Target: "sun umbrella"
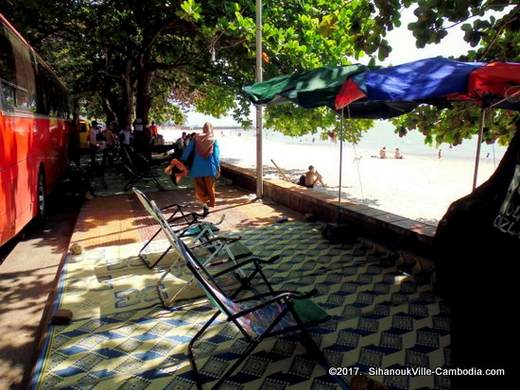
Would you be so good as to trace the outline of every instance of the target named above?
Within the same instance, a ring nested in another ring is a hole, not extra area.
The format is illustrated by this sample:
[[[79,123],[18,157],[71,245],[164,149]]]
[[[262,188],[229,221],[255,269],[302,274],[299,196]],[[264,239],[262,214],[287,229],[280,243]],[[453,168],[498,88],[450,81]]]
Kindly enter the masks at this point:
[[[335,108],[340,109],[361,99],[372,101],[429,103],[434,99],[438,102],[443,101],[470,100],[480,104],[492,105],[494,100],[499,100],[506,96],[509,89],[520,84],[520,64],[514,63],[492,62],[488,64],[473,62],[462,62],[439,57],[420,60],[395,66],[363,72],[349,78],[343,85],[335,99]]]
[[[339,90],[348,77],[369,70],[366,66],[357,64],[355,65],[332,67],[323,67],[318,69],[281,76],[270,79],[266,81],[257,83],[244,87],[243,90],[249,98],[255,104],[273,104],[286,101],[290,101],[306,108],[312,108],[322,106],[331,106]]]
[[[346,107],[349,118],[385,119],[408,113],[421,104],[430,104],[448,108],[451,101],[471,101],[482,106],[479,127],[479,136],[476,156],[473,189],[476,184],[485,110],[486,107],[493,107],[520,110],[519,100],[510,97],[520,95],[520,64],[516,63],[493,62],[489,63],[465,62],[437,57],[412,62],[390,67],[371,70],[360,64],[337,67],[325,67],[314,70],[276,77],[263,82],[244,87],[243,91],[254,104],[271,104],[290,101],[306,108],[326,106],[343,115]],[[337,201],[341,202],[342,139],[340,136],[340,188]]]
[[[340,90],[347,80],[367,71],[368,67],[358,64],[334,67],[324,67],[313,70],[275,77],[268,80],[243,87],[243,90],[252,103],[269,105],[287,102],[292,102],[304,108],[312,108],[324,106],[334,109],[336,98]],[[351,118],[384,119],[394,117],[412,111],[418,104],[413,102],[396,102],[371,101],[356,102],[350,106]]]
[[[337,110],[361,98],[366,98],[370,101],[415,102],[420,102],[430,98],[437,98],[456,93],[464,93],[467,89],[468,78],[470,73],[484,64],[478,63],[467,63],[441,58],[434,58],[420,60],[396,66],[368,71],[350,78],[348,83],[345,83],[336,97],[335,104]]]
[[[324,106],[334,109],[335,98],[342,86],[348,78],[369,70],[366,66],[358,64],[334,67],[324,67],[309,71],[280,76],[244,87],[243,90],[248,98],[255,104],[276,104],[290,101],[304,108],[312,108]],[[406,103],[400,104],[381,102],[361,102],[353,104],[350,108],[350,116],[357,118],[390,118],[410,111],[417,105],[413,103]],[[342,134],[340,134],[340,172],[338,198],[338,204],[341,204],[341,180],[343,143]],[[341,132],[343,127],[342,123]]]
[[[479,133],[474,172],[473,190],[476,185],[484,120],[485,108],[492,107],[520,110],[520,103],[509,98],[513,95],[518,95],[518,87],[520,83],[520,64],[516,63],[493,62],[489,63],[463,62],[438,57],[420,60],[395,66],[360,73],[348,79],[343,85],[335,99],[335,106],[336,110],[362,102],[379,101],[400,103],[405,102],[426,103],[438,105],[452,101],[470,101],[482,107],[479,125]]]

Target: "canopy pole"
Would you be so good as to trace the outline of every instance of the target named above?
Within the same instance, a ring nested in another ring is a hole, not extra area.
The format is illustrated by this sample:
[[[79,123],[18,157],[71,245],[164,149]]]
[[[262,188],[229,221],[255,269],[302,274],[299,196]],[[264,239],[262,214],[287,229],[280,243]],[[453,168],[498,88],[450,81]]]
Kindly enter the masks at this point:
[[[344,115],[344,108],[342,108],[341,114],[340,135],[339,133],[340,139],[340,152],[339,175],[339,179],[338,200],[338,223],[340,222],[341,218],[341,209],[342,187],[342,174],[343,146],[343,137]]]
[[[485,108],[482,108],[481,111],[479,121],[479,125],[478,142],[476,151],[475,162],[473,181],[473,188],[472,186],[473,191],[474,191],[477,185],[478,172],[481,148],[481,144],[483,136],[484,123],[485,119]]]
[[[257,104],[256,109],[256,175],[257,179],[256,184],[256,195],[258,199],[263,197],[263,160],[262,129],[262,106]],[[262,82],[263,78],[262,69],[262,0],[256,0],[256,82]]]

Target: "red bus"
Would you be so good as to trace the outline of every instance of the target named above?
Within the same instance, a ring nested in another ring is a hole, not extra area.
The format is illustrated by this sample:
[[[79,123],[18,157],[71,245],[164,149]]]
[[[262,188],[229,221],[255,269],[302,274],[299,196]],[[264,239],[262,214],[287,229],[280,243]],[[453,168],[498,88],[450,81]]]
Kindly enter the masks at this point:
[[[64,173],[67,166],[67,146],[69,122],[68,96],[66,87],[9,22],[0,13],[0,246],[19,232],[29,221],[45,213],[47,194],[51,192]]]

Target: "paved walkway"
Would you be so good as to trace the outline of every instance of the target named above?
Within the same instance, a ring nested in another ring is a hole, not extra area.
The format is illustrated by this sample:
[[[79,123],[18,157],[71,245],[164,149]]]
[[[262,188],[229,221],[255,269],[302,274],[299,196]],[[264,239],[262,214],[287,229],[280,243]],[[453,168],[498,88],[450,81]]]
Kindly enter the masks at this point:
[[[56,275],[61,262],[67,250],[79,207],[60,202],[60,210],[52,211],[48,221],[42,227],[26,229],[24,235],[8,245],[13,246],[0,266],[0,389],[25,389],[35,360],[40,332],[40,324],[45,311],[49,296],[53,291],[57,281]]]
[[[170,312],[162,309],[158,303],[155,285],[163,268],[148,270],[136,256],[142,242],[156,230],[156,226],[133,195],[109,196],[86,201],[80,213],[71,241],[82,245],[83,254],[68,257],[61,278],[59,306],[74,311],[74,321],[68,326],[52,326],[48,328],[48,338],[34,379],[40,388],[70,387],[103,389],[122,388],[193,388],[193,376],[186,358],[186,343],[212,312],[208,304]],[[218,205],[208,219],[216,221],[226,214],[221,230],[242,234],[244,243],[260,256],[281,255],[280,260],[265,269],[278,290],[315,288],[319,293],[313,300],[328,311],[331,318],[327,323],[312,328],[311,332],[334,366],[396,368],[405,366],[438,367],[446,364],[449,354],[448,308],[432,291],[429,282],[408,277],[399,271],[398,256],[375,243],[361,239],[349,246],[331,245],[321,237],[318,224],[304,223],[301,215],[277,204],[256,203],[248,192],[222,181],[217,193]],[[236,387],[310,388],[331,389],[335,384],[305,351],[295,338],[281,337],[262,344],[231,379]],[[197,349],[204,380],[209,387],[245,346],[233,327],[220,321]],[[444,377],[377,377],[391,388],[446,388],[450,385]],[[161,206],[193,200],[193,190],[189,187],[174,191],[153,192],[148,195]],[[156,242],[165,245],[160,235]],[[288,222],[276,223],[286,216]]]

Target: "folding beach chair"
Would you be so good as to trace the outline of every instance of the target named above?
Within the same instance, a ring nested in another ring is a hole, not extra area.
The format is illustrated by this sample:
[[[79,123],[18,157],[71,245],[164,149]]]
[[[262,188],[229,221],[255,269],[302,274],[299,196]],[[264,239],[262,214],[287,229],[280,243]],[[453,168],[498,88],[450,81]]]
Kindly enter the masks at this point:
[[[164,189],[158,180],[158,176],[153,171],[147,159],[141,154],[135,152],[131,154],[128,147],[121,148],[121,160],[123,168],[130,177],[130,178],[124,187],[124,191],[127,191],[139,182],[146,180],[153,180],[159,190],[163,190]]]
[[[176,231],[181,230],[185,236],[205,234],[207,230],[218,231],[217,225],[223,222],[224,217],[218,222],[214,224],[209,222],[201,221],[206,215],[184,211],[189,205],[171,204],[160,209],[161,213],[168,212],[172,212],[167,219],[168,224],[173,227]],[[157,236],[162,231],[159,227],[154,234],[148,240],[139,251],[138,256],[149,269],[155,267],[165,256],[172,247],[168,247],[152,264],[148,259],[145,250]],[[151,208],[150,199],[141,191],[134,187],[132,189],[137,198],[148,213],[158,222],[155,213]]]
[[[178,233],[184,238],[190,237],[197,248],[204,249],[211,253],[208,260],[219,259],[224,262],[227,259],[234,261],[253,255],[251,251],[239,242],[240,237],[229,237],[215,236],[219,226],[225,218],[224,214],[219,221],[214,223],[203,221],[206,215],[192,212],[187,213],[183,210],[187,205],[172,204],[160,209],[160,214],[163,216],[164,211],[173,211],[167,219],[168,224]],[[150,269],[156,266],[166,255],[172,249],[171,244],[153,263],[148,260],[145,250],[161,231],[160,227],[139,251],[138,255],[145,265]],[[136,188],[132,189],[145,209],[157,221],[157,214],[152,208],[150,200],[144,193]]]
[[[171,228],[162,222],[163,227],[168,237],[182,256],[188,268],[200,285],[211,303],[217,310],[214,314],[190,341],[188,348],[190,363],[193,370],[198,390],[203,388],[193,352],[194,344],[204,333],[220,314],[224,315],[228,321],[234,324],[249,343],[238,359],[228,368],[213,387],[218,388],[246,359],[265,338],[295,331],[301,332],[303,344],[310,356],[315,357],[327,372],[330,366],[326,358],[308,332],[307,327],[324,321],[329,318],[326,312],[309,298],[316,294],[316,290],[305,293],[286,291],[275,292],[262,271],[259,261],[253,260],[254,270],[251,274],[251,280],[254,276],[259,275],[268,288],[269,292],[245,298],[238,299],[239,294],[246,289],[248,285],[243,285],[231,295],[219,287],[218,280],[208,272],[207,267],[201,263],[190,249]],[[333,377],[343,389],[349,389],[348,385],[339,377]],[[228,272],[234,268],[243,266],[239,264],[221,272]]]
[[[224,259],[210,255],[204,258],[201,262],[204,266],[213,269],[212,277],[217,278],[224,276],[233,276],[238,285],[231,285],[230,287],[236,290],[248,286],[251,280],[256,276],[257,272],[254,268],[252,271],[245,272],[242,267],[250,266],[254,264],[271,264],[279,258],[279,255],[275,255],[266,260],[253,255],[237,258],[237,256],[229,257]],[[175,232],[157,206],[154,201],[150,201],[149,206],[155,216],[154,217],[158,222],[170,243],[170,247],[174,249],[181,259],[182,257],[175,243],[174,236],[182,239],[182,232]],[[183,289],[180,289],[174,296],[170,298],[166,296],[161,288],[165,277],[170,273],[174,273],[176,267],[174,262],[169,269],[162,275],[157,285],[158,294],[164,307],[168,309],[171,308],[171,304],[176,301],[178,296],[182,293]],[[198,245],[192,246],[190,250],[195,250],[206,244],[203,243]],[[228,263],[232,263],[232,265],[222,270]],[[193,279],[184,286],[191,285]],[[221,252],[227,253],[225,250]]]

